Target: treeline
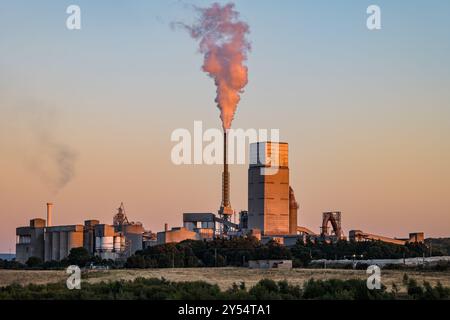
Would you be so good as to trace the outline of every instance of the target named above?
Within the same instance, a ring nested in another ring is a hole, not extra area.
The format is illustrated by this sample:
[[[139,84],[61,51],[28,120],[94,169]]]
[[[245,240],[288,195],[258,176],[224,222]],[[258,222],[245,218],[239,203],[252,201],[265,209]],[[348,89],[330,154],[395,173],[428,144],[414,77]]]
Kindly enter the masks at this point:
[[[332,244],[326,243],[319,243],[315,244],[310,242],[306,243],[298,242],[291,250],[292,254],[296,260],[296,264],[302,266],[307,266],[311,260],[326,259],[330,260],[345,259],[354,260],[377,259],[390,259],[413,258],[427,256],[442,256],[446,253],[436,249],[431,249],[425,244],[414,244],[398,245],[377,241],[356,242],[350,241],[339,241]]]
[[[210,241],[194,241],[190,240],[175,244],[169,244],[154,246],[138,252],[128,259],[125,266],[129,268],[211,267],[235,266],[239,267],[246,266],[249,260],[268,259],[292,259],[295,267],[307,267],[312,260],[323,259],[352,259],[356,260],[367,259],[393,259],[419,257],[433,255],[443,255],[443,252],[434,249],[431,253],[429,247],[423,244],[410,244],[402,246],[375,241],[367,242],[352,242],[342,241],[332,244],[325,243],[299,242],[294,246],[289,248],[272,241],[264,245],[256,239],[251,238],[237,238],[229,240],[217,239]]]
[[[130,268],[138,268],[199,267],[214,267],[237,266],[235,267],[247,266],[248,260],[261,259],[292,259],[291,251],[287,248],[274,242],[263,244],[255,238],[251,237],[249,238],[236,238],[231,240],[219,239],[215,239],[211,241],[195,241],[189,240],[174,244],[169,244],[154,246],[138,252],[127,260],[125,267]]]
[[[439,282],[435,287],[426,282],[420,285],[414,279],[406,279],[406,292],[399,293],[398,286],[394,286],[389,292],[384,286],[379,290],[368,290],[364,280],[339,280],[335,279],[325,280],[309,280],[303,286],[293,285],[285,281],[276,282],[272,280],[264,279],[248,290],[245,283],[235,284],[227,290],[222,291],[217,285],[201,281],[193,282],[171,282],[164,279],[149,279],[139,278],[132,281],[103,282],[94,284],[82,283],[82,290],[68,290],[65,283],[38,285],[31,284],[26,286],[12,285],[0,289],[0,300],[67,300],[71,299],[84,300],[134,300],[138,299],[153,300],[291,300],[312,299],[367,300],[394,299],[420,299],[433,300],[450,298],[450,288],[443,287]]]
[[[5,269],[63,269],[70,265],[77,265],[81,267],[86,267],[92,265],[113,268],[172,268],[207,267],[223,267],[228,266],[243,267],[247,266],[249,260],[268,259],[292,259],[294,267],[309,267],[311,260],[326,259],[330,260],[341,259],[357,260],[368,259],[395,259],[419,257],[432,255],[437,256],[447,255],[445,238],[436,245],[422,244],[409,244],[402,246],[377,241],[357,242],[340,241],[332,244],[327,243],[297,242],[295,246],[289,248],[272,241],[264,245],[255,238],[235,238],[230,240],[220,239],[215,239],[211,241],[197,241],[189,240],[174,244],[167,244],[150,247],[136,253],[124,262],[108,260],[102,260],[96,256],[92,256],[83,248],[73,248],[68,257],[61,261],[55,261],[43,262],[40,258],[32,257],[24,264],[13,261],[0,260],[0,268]],[[448,269],[448,264],[441,266],[443,270]]]
[[[108,267],[109,268],[118,268],[123,267],[123,263],[118,262],[111,260],[104,260],[97,256],[92,256],[85,248],[82,247],[78,248],[73,248],[70,252],[67,258],[63,259],[60,261],[47,261],[45,262],[41,259],[37,257],[30,257],[24,265],[16,261],[0,260],[0,269],[13,269],[17,270],[21,269],[42,270],[59,270],[64,269],[71,265],[76,265],[80,267],[87,267],[91,265]]]
[[[433,249],[433,251],[442,253],[442,255],[450,255],[450,238],[430,238],[425,240],[425,244]]]

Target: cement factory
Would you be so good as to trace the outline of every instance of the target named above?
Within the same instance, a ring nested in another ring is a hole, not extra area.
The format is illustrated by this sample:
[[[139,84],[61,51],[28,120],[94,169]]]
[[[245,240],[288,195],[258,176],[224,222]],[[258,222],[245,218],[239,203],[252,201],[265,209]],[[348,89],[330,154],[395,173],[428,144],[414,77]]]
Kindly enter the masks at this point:
[[[47,219],[36,218],[31,220],[29,226],[16,228],[16,260],[24,264],[30,257],[37,257],[45,261],[58,261],[67,257],[72,248],[83,247],[92,255],[96,255],[103,259],[124,260],[138,251],[150,246],[179,242],[190,239],[207,241],[218,237],[225,238],[253,236],[265,243],[272,240],[287,246],[295,245],[298,240],[335,242],[339,240],[364,241],[381,241],[401,245],[411,242],[424,242],[424,233],[411,233],[407,239],[396,239],[368,233],[358,230],[350,230],[348,239],[344,234],[341,222],[341,212],[323,212],[321,229],[318,233],[298,224],[298,206],[289,178],[288,144],[276,142],[258,142],[250,145],[250,162],[248,172],[248,211],[235,212],[232,208],[230,200],[230,176],[227,160],[227,134],[224,133],[224,166],[222,176],[222,201],[217,215],[211,212],[183,213],[183,226],[169,229],[168,224],[164,225],[164,230],[156,234],[145,230],[141,223],[129,221],[122,203],[112,220],[113,224],[102,224],[97,220],[86,220],[82,225],[52,226],[53,203],[47,203]],[[237,214],[239,223],[231,222]],[[277,166],[273,165],[273,158]]]

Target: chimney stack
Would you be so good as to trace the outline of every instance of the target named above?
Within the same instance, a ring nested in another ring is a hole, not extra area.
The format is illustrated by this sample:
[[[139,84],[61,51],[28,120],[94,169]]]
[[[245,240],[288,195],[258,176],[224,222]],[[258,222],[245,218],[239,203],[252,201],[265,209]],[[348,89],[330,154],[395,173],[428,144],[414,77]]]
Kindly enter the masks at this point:
[[[47,203],[47,227],[51,227],[52,225],[52,211],[53,203]]]
[[[230,176],[228,168],[227,153],[227,131],[225,128],[224,133],[224,166],[222,176],[222,202],[218,213],[224,220],[230,221],[231,216],[235,213],[231,206],[230,199]],[[228,230],[226,226],[225,231]]]
[[[222,206],[225,207],[230,207],[230,192],[229,187],[230,189],[229,175],[227,157],[227,133],[225,130],[224,135],[224,168],[223,172],[222,201]]]
[[[164,230],[165,232],[169,231],[168,223],[165,223],[164,226]]]

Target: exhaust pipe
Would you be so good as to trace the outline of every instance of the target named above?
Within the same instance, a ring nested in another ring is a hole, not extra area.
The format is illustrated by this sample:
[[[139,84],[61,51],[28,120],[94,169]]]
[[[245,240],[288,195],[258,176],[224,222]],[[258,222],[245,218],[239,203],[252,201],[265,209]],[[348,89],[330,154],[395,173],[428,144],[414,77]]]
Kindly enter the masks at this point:
[[[47,203],[47,227],[51,227],[52,225],[52,213],[53,203]]]

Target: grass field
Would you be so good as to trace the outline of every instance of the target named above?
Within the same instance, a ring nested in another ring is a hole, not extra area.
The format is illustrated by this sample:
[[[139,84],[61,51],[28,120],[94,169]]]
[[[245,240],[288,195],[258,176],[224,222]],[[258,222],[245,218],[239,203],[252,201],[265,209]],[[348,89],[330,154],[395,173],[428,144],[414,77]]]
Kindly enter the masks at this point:
[[[227,289],[234,283],[245,282],[248,287],[252,286],[262,279],[267,278],[275,280],[286,280],[293,284],[302,284],[306,281],[312,278],[317,279],[329,279],[333,278],[345,280],[357,278],[366,280],[367,276],[364,270],[315,269],[269,270],[254,270],[243,268],[191,268],[187,269],[155,269],[95,270],[83,272],[82,276],[82,280],[87,282],[94,283],[102,281],[132,280],[138,277],[153,278],[164,278],[171,281],[195,281],[200,280],[219,285],[221,289]],[[24,284],[43,284],[64,281],[68,278],[65,271],[43,271],[21,270],[0,270],[0,287],[6,286],[13,283]],[[401,290],[404,290],[402,283],[403,276],[406,272],[410,278],[414,278],[420,283],[423,281],[427,281],[434,285],[439,281],[445,286],[450,287],[450,271],[440,272],[429,272],[386,270],[382,270],[382,283],[390,289],[393,282],[397,284]]]

